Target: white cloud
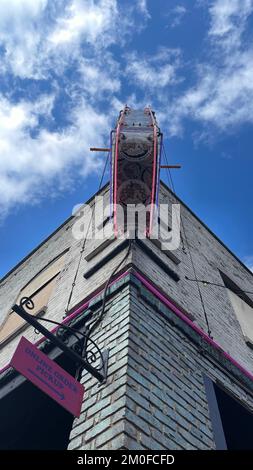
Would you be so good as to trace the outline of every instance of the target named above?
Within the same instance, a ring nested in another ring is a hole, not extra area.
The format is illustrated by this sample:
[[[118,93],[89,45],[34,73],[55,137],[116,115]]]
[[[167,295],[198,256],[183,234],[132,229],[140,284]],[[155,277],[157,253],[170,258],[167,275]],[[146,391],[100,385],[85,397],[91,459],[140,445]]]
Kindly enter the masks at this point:
[[[237,65],[227,63],[225,67],[219,69],[209,66],[203,66],[199,74],[199,81],[196,86],[185,92],[182,97],[176,99],[171,108],[171,129],[172,134],[177,134],[181,131],[182,117],[188,117],[197,120],[203,124],[207,123],[215,125],[221,131],[232,130],[235,126],[246,122],[253,123],[253,56],[251,52],[246,52],[238,57]]]
[[[185,6],[178,4],[180,5],[176,5],[174,8],[170,9],[169,13],[165,16],[168,16],[169,18],[169,23],[170,27],[174,28],[180,25],[182,21],[182,20],[187,12],[187,10]]]
[[[210,28],[207,35],[211,41],[210,61],[198,65],[198,77],[196,85],[187,90],[168,105],[169,112],[170,130],[171,134],[176,135],[182,131],[182,122],[185,117],[198,121],[202,124],[213,125],[221,131],[228,131],[233,130],[235,126],[248,122],[253,124],[253,47],[249,44],[243,44],[243,34],[246,30],[248,17],[253,10],[253,0],[215,0],[211,5],[209,10],[210,16]]]
[[[146,19],[150,19],[151,17],[149,13],[147,4],[147,0],[137,0],[137,5],[140,11],[144,16]]]
[[[5,52],[1,67],[2,72],[9,71],[22,78],[47,78],[48,74],[52,68],[61,73],[65,66],[69,65],[69,59],[79,58],[81,45],[86,44],[97,48],[106,46],[115,41],[117,30],[117,0],[100,0],[96,2],[92,0],[68,0],[62,2],[43,0],[0,0],[0,42],[4,48]]]
[[[78,69],[80,74],[78,86],[83,90],[87,91],[91,97],[97,99],[105,93],[115,93],[119,91],[121,86],[119,75],[118,64],[113,61],[110,56],[106,56],[104,55],[103,59],[106,63],[106,67],[104,67],[104,61],[100,66],[98,57],[95,59],[90,59],[80,58],[79,63]]]
[[[241,33],[242,33],[245,26],[245,23],[248,17],[252,13],[253,5],[253,0],[215,0],[212,4],[209,10],[211,17],[211,27],[208,34],[216,39],[221,39],[225,42],[228,38],[228,45],[233,45],[238,46],[237,42],[240,38]]]
[[[3,46],[5,50],[5,55],[1,62],[1,69],[4,70],[9,68],[17,75],[24,77],[32,75],[33,73],[34,64],[37,60],[37,55],[41,40],[41,34],[39,30],[39,23],[47,4],[47,0],[1,0],[0,5],[0,42]]]
[[[63,16],[57,18],[55,27],[48,39],[49,43],[51,42],[55,47],[63,45],[64,47],[70,43],[74,43],[84,39],[88,42],[93,43],[98,39],[103,42],[106,40],[110,42],[113,40],[114,33],[111,29],[111,26],[116,19],[117,15],[117,0],[100,0],[97,4],[92,0],[87,0],[84,2],[81,0],[73,0],[66,9]]]
[[[90,158],[89,145],[104,145],[104,140],[109,134],[109,128],[110,116],[100,113],[83,101],[72,111],[71,116],[72,124],[66,129],[60,132],[51,132],[46,129],[39,129],[33,136],[32,132],[36,130],[40,115],[50,114],[50,108],[53,102],[53,96],[45,96],[35,103],[22,101],[17,104],[12,104],[6,98],[0,97],[0,152],[3,157],[0,161],[0,206],[2,215],[15,205],[35,202],[44,195],[48,195],[56,182],[60,186],[59,190],[63,190],[64,186],[68,185],[76,170],[85,177],[92,172],[96,172],[101,166],[101,162],[95,155]]]
[[[127,55],[127,65],[126,69],[128,78],[136,83],[145,89],[159,89],[178,82],[178,78],[176,76],[176,72],[180,64],[180,53],[178,49],[161,48],[157,54],[149,57],[142,57],[134,53]]]

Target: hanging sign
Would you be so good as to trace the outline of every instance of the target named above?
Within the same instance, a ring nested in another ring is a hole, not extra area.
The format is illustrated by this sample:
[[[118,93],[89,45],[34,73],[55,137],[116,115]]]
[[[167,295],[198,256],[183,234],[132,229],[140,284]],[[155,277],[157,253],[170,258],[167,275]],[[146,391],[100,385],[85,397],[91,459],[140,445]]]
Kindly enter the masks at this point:
[[[22,337],[13,356],[10,364],[14,368],[36,386],[76,417],[80,416],[81,407],[84,393],[84,387],[68,373],[31,343],[26,338]]]

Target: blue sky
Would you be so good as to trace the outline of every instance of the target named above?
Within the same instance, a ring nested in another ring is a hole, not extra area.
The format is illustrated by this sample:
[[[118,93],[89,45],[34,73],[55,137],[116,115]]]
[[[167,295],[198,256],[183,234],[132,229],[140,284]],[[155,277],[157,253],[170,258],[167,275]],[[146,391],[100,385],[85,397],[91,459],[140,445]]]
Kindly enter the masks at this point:
[[[173,173],[177,193],[192,209],[249,267],[253,268],[252,215],[252,185],[253,163],[252,153],[253,95],[253,0],[19,0],[0,0],[0,229],[1,233],[0,256],[0,276],[2,276],[27,254],[70,215],[74,205],[84,201],[96,191],[104,157],[89,152],[89,146],[109,145],[109,133],[122,106],[143,107],[149,103],[156,112],[160,126],[165,136],[166,152],[171,163],[181,163],[184,168]],[[161,174],[166,182],[166,174]]]

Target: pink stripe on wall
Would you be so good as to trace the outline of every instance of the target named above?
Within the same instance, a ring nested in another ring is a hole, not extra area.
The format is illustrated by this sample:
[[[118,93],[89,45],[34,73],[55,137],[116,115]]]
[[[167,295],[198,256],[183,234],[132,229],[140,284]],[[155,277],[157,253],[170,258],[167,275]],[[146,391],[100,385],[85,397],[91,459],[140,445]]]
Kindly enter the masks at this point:
[[[188,325],[197,333],[209,344],[216,350],[220,351],[220,353],[243,373],[247,377],[253,381],[253,374],[246,369],[232,357],[222,349],[222,347],[212,339],[199,327],[192,321],[177,307],[148,280],[145,276],[135,271],[133,274],[147,289],[165,305],[177,315],[182,321]],[[91,301],[100,295],[103,290],[102,290],[87,301],[85,301],[71,314],[62,321],[62,324],[66,324],[71,320],[79,315],[84,310],[88,308]],[[111,282],[110,286],[114,284],[126,276],[130,272],[127,270]],[[33,344],[37,345],[36,346],[42,343],[46,339],[43,337]],[[10,367],[11,367],[9,363],[5,367],[0,370],[0,374],[2,373]],[[51,332],[55,332],[59,327],[58,325],[51,330]]]

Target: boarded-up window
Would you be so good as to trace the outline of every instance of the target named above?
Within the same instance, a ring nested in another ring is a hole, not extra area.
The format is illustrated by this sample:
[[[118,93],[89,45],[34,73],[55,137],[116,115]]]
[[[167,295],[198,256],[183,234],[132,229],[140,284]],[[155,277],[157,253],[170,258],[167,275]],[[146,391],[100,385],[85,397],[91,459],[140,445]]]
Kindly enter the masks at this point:
[[[62,269],[66,253],[65,251],[52,261],[29,282],[20,292],[16,302],[18,305],[22,297],[31,297],[34,303],[34,309],[28,312],[34,315],[40,315],[45,311],[56,282],[58,275]],[[7,341],[28,324],[14,312],[10,311],[0,329],[0,345],[4,344]]]
[[[227,289],[227,292],[232,305],[235,312],[239,321],[241,328],[247,342],[253,343],[253,308],[250,306],[242,299],[239,296],[229,289]]]
[[[222,278],[224,282],[228,296],[234,311],[240,324],[243,334],[247,343],[253,346],[253,301],[246,295],[244,291],[225,275],[221,273]]]

